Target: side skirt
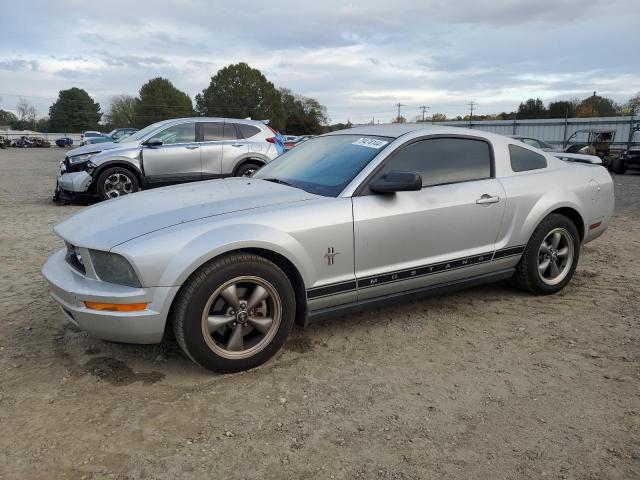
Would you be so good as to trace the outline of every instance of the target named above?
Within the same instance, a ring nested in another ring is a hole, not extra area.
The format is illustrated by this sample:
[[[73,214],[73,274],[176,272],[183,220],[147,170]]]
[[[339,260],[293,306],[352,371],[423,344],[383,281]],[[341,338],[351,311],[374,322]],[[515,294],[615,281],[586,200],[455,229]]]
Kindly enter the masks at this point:
[[[379,297],[344,304],[308,312],[304,324],[305,327],[310,324],[324,319],[342,315],[352,314],[371,309],[376,308],[389,306],[390,304],[397,303],[410,297],[411,300],[455,291],[470,287],[501,281],[512,277],[516,268],[511,268],[456,281],[438,284],[416,289],[386,295]]]

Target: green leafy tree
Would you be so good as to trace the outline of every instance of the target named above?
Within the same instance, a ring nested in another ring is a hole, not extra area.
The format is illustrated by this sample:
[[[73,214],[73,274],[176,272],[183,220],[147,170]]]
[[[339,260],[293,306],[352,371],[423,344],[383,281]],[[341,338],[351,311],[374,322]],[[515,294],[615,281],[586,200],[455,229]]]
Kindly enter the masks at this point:
[[[247,63],[239,63],[227,66],[218,71],[211,79],[209,86],[200,94],[196,95],[196,111],[202,115],[238,118],[244,118],[249,117],[260,120],[269,119],[272,126],[279,130],[283,130],[286,126],[286,114],[280,93],[273,84],[259,70],[252,68]]]
[[[520,104],[518,110],[517,115],[519,119],[532,119],[545,118],[548,116],[548,112],[541,99],[537,98],[536,99],[530,98],[525,102]]]
[[[12,112],[1,109],[0,110],[0,125],[6,126],[7,125],[11,125],[12,122],[14,122],[18,120],[17,116],[13,113]]]
[[[67,90],[60,90],[57,101],[50,107],[49,112],[50,127],[52,131],[63,132],[81,132],[87,130],[96,130],[102,115],[100,111],[100,105],[92,99],[86,91],[79,88],[74,87]]]
[[[548,112],[549,118],[556,118],[575,117],[577,112],[578,102],[577,100],[571,100],[567,101],[558,101],[549,103]]]
[[[193,106],[190,97],[185,93],[175,88],[171,82],[167,79],[158,77],[150,80],[142,86],[139,92],[139,97],[135,102],[134,110],[135,114],[133,122],[134,126],[138,128],[142,128],[150,124],[167,119],[185,117],[193,115]]]
[[[135,119],[136,98],[129,95],[119,95],[112,98],[109,112],[106,119],[110,128],[127,127],[131,127],[134,125]]]
[[[322,105],[315,99],[295,94],[290,89],[281,88],[280,93],[282,104],[285,111],[285,123],[284,132],[291,134],[301,135],[306,134],[318,134],[323,132],[323,125],[327,124],[327,119],[326,107]]]
[[[605,97],[599,96],[594,91],[593,95],[583,100],[579,105],[576,112],[578,117],[604,117],[617,115],[619,109],[613,100]]]

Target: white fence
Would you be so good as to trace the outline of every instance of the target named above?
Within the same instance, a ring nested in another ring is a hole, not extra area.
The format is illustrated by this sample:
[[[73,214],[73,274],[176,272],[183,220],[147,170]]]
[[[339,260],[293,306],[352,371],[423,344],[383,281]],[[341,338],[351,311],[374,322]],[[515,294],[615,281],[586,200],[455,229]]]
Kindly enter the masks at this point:
[[[619,117],[607,117],[585,118],[513,120],[455,121],[436,122],[436,124],[471,128],[506,135],[520,135],[540,139],[550,144],[562,146],[581,143],[585,143],[587,139],[587,133],[579,133],[571,138],[572,134],[577,131],[587,129],[610,129],[616,131],[612,148],[617,149],[625,149],[629,144],[640,145],[640,132],[636,132],[633,138],[630,134],[634,125],[640,124],[640,117],[623,116]]]

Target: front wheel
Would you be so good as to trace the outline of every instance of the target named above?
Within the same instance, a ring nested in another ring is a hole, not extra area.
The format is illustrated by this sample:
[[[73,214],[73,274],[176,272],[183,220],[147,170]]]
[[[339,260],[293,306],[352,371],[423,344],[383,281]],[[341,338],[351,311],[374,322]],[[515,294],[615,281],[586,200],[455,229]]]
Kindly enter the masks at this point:
[[[175,336],[183,351],[196,363],[213,371],[224,373],[246,370],[262,364],[277,352],[287,337],[294,323],[295,311],[295,296],[289,279],[279,267],[262,257],[247,253],[238,253],[224,256],[205,265],[185,283],[173,308],[172,321]]]
[[[98,177],[96,188],[98,194],[102,201],[112,198],[117,198],[128,194],[137,192],[140,188],[138,179],[136,175],[128,169],[121,167],[111,167],[103,171]]]
[[[523,290],[536,294],[551,294],[560,291],[570,281],[577,266],[580,250],[580,238],[575,224],[565,216],[557,214],[552,214],[545,218],[536,229],[530,239],[524,251],[513,279],[516,285]]]

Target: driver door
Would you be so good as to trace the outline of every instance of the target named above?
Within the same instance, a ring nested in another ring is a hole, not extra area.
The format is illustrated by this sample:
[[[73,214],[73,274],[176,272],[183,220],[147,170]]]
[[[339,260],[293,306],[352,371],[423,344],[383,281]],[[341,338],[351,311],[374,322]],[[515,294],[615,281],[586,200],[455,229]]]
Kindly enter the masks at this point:
[[[457,138],[426,138],[410,143],[388,159],[374,179],[393,170],[419,172],[423,179],[423,188],[418,191],[407,191],[388,194],[377,194],[366,189],[358,196],[353,198],[355,265],[359,300],[455,281],[488,272],[505,208],[505,192],[500,183],[493,176],[491,145],[483,139]]]
[[[153,137],[163,139],[163,145],[156,147],[144,147],[142,151],[142,163],[146,181],[155,184],[166,184],[200,180],[202,169],[200,154],[200,144],[196,142],[196,122],[188,122],[167,127]]]

